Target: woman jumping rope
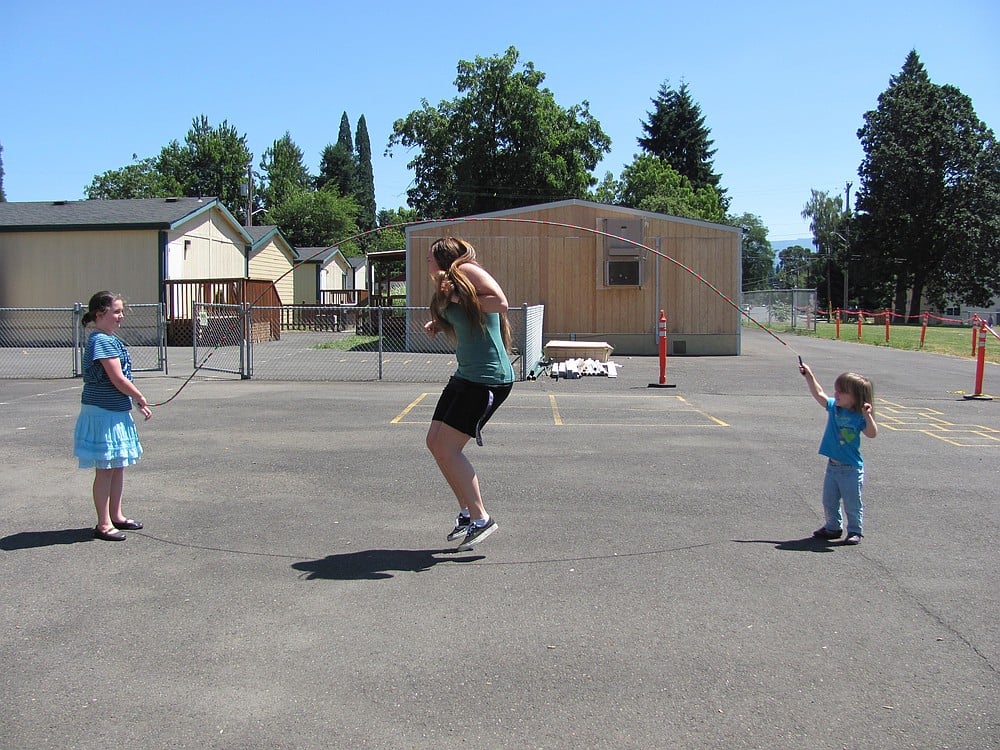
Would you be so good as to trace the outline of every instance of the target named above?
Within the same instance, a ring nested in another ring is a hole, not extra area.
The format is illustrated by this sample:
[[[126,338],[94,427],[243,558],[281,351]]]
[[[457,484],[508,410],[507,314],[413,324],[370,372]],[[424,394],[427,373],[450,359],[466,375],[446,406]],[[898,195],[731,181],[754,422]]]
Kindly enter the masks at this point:
[[[446,536],[449,541],[461,540],[459,549],[469,549],[495,532],[499,526],[485,509],[476,472],[463,452],[466,443],[473,438],[482,446],[481,429],[512,391],[514,373],[508,354],[510,334],[506,313],[508,308],[506,296],[497,281],[477,262],[474,247],[464,240],[449,237],[435,240],[427,255],[428,270],[436,289],[430,305],[431,320],[423,327],[431,337],[442,331],[456,343],[457,369],[439,398],[426,439],[427,446],[458,501],[459,512],[454,529]]]

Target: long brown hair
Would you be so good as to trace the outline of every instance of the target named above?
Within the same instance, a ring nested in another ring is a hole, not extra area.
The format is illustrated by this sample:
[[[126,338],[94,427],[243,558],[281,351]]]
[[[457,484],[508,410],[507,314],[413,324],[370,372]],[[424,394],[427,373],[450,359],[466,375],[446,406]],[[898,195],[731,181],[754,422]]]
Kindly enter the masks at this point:
[[[475,320],[484,331],[486,319],[475,287],[461,268],[466,263],[480,265],[477,261],[474,247],[466,241],[456,237],[444,237],[435,241],[431,246],[431,252],[439,269],[432,277],[437,286],[430,302],[431,317],[440,329],[454,341],[455,337],[454,328],[445,318],[443,313],[451,301],[452,296],[457,296],[459,305],[471,321]],[[510,332],[509,321],[506,313],[500,313],[500,330],[505,351],[510,351]]]

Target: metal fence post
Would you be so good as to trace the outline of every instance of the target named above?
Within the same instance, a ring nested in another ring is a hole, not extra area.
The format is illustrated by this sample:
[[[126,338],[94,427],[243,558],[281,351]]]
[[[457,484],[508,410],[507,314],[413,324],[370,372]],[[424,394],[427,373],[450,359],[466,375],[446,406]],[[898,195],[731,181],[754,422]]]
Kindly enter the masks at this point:
[[[159,366],[162,370],[164,374],[168,374],[168,367],[166,343],[166,307],[165,303],[159,303],[157,307],[157,331]]]
[[[81,330],[80,321],[82,314],[83,307],[82,303],[76,302],[74,305],[71,317],[72,332],[71,337],[73,342],[72,353],[73,362],[72,367],[73,378],[82,376],[82,344],[80,334]]]
[[[243,302],[241,312],[243,335],[240,346],[240,371],[241,379],[251,379],[252,375],[252,308],[249,303]]]
[[[383,353],[384,349],[383,344],[383,309],[381,306],[377,308],[378,312],[378,378],[380,382],[383,378]]]

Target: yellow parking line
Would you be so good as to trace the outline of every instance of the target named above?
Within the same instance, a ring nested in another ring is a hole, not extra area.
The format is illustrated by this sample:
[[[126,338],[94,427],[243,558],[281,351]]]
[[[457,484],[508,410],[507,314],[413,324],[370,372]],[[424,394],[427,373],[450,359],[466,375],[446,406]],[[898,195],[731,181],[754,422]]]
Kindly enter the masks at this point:
[[[422,400],[426,398],[429,394],[424,392],[401,412],[398,416],[391,420],[391,424],[397,424],[406,417],[409,412],[419,405]]]
[[[562,426],[563,422],[558,408],[556,396],[551,394],[549,396],[550,405],[552,412],[554,424],[557,426]]]

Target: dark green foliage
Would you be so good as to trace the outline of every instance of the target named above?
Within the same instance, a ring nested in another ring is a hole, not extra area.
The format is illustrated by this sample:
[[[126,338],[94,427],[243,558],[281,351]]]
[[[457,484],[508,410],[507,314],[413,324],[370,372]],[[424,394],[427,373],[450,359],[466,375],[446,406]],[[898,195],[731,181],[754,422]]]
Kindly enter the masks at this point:
[[[710,186],[719,194],[723,211],[728,208],[729,201],[720,187],[720,175],[715,173],[712,158],[717,151],[711,148],[710,129],[705,126],[705,118],[699,105],[692,99],[686,82],[682,82],[676,91],[665,83],[661,85],[657,97],[653,99],[654,111],[647,113],[650,120],[641,124],[647,136],[636,139],[645,152],[662,159],[689,180],[695,191]]]
[[[376,224],[376,207],[374,178],[370,140],[364,114],[358,120],[355,139],[356,161],[356,190],[354,195],[359,207],[358,225],[363,230],[369,230],[374,228]]]
[[[424,99],[421,108],[396,121],[386,149],[389,154],[394,146],[420,149],[408,165],[415,170],[415,186],[408,191],[409,204],[426,216],[445,217],[467,215],[555,200],[586,197],[588,189],[597,182],[591,173],[611,143],[591,114],[588,102],[566,108],[558,106],[551,91],[541,86],[545,76],[528,61],[518,71],[519,52],[511,46],[504,55],[459,62],[455,86],[462,95],[433,107]]]
[[[357,166],[351,134],[350,124],[346,111],[342,115],[337,143],[333,145],[328,144],[324,149],[321,156],[320,170],[316,182],[317,189],[322,189],[332,184],[342,196],[353,196],[355,192],[357,179]]]
[[[312,180],[304,163],[304,154],[291,138],[288,131],[265,150],[260,163],[260,167],[266,179],[260,190],[262,205],[269,210],[284,203],[292,195],[311,186]]]
[[[1000,154],[994,134],[975,114],[970,99],[953,86],[933,84],[914,50],[910,52],[900,73],[890,79],[889,87],[879,97],[877,108],[864,114],[865,124],[857,133],[866,154],[860,168],[861,184],[856,203],[858,215],[852,229],[857,235],[856,249],[864,256],[864,272],[881,281],[884,299],[900,315],[917,316],[926,299],[939,305],[951,300],[973,305],[989,305],[992,296],[1000,293]]]

